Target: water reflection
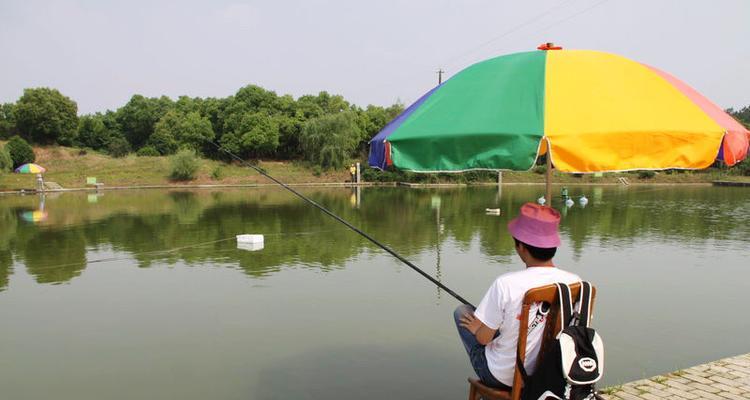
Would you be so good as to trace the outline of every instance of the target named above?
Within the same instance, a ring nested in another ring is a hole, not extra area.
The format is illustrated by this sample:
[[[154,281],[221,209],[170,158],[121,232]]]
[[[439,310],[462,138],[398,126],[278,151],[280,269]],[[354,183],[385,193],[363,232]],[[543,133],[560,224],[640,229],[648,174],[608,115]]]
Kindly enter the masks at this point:
[[[284,191],[273,189],[218,191],[148,191],[114,192],[92,203],[87,194],[68,194],[42,201],[39,210],[36,197],[7,197],[0,200],[0,288],[7,288],[14,260],[22,263],[38,283],[63,283],[81,275],[86,269],[88,252],[106,250],[132,257],[139,267],[148,267],[157,262],[172,264],[180,261],[190,265],[209,263],[237,266],[249,276],[264,277],[290,265],[324,271],[341,267],[347,261],[374,246]],[[506,257],[513,254],[513,244],[504,227],[521,203],[534,199],[539,188],[507,186],[502,192],[495,188],[425,189],[412,190],[399,188],[309,189],[304,193],[408,257],[426,250],[435,255],[437,278],[441,279],[441,258],[446,240],[463,252],[477,239],[483,253],[490,257]],[[590,202],[586,208],[577,203],[567,208],[559,198],[554,200],[565,215],[561,228],[568,244],[579,257],[590,243],[632,243],[632,239],[705,243],[747,237],[750,229],[746,223],[750,216],[746,193],[739,188],[673,187],[621,188],[571,187],[570,196],[576,199],[587,192],[592,193]],[[263,251],[245,252],[237,249],[231,238],[242,233],[266,234],[267,242]],[[500,208],[502,215],[487,216],[485,208]],[[42,225],[27,222],[35,214]]]

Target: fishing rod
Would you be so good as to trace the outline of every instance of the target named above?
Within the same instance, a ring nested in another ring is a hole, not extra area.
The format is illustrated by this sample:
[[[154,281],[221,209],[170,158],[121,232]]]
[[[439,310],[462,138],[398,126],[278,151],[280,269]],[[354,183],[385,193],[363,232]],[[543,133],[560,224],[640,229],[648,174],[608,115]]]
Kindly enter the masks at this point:
[[[462,303],[473,307],[473,305],[449,288],[425,272],[408,260],[386,245],[380,242],[371,236],[313,200],[295,190],[291,187],[267,173],[262,169],[247,162],[228,150],[210,140],[207,140],[219,150],[225,153],[243,165],[256,171],[261,175],[279,185],[304,201],[317,208],[337,221],[343,224],[352,230],[387,252],[439,287]]]

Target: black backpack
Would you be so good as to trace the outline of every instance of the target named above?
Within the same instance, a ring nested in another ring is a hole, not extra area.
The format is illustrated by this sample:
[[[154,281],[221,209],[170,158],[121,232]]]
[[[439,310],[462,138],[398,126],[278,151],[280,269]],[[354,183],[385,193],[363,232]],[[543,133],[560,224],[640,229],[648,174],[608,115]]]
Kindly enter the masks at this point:
[[[561,330],[554,343],[542,357],[533,375],[528,376],[520,359],[517,357],[517,365],[523,377],[524,385],[521,399],[526,400],[542,400],[549,399],[572,400],[590,400],[600,398],[595,390],[594,384],[602,378],[604,359],[602,339],[590,325],[592,292],[590,283],[584,281],[581,286],[580,301],[580,311],[574,313],[570,289],[567,284],[557,283],[559,297]]]

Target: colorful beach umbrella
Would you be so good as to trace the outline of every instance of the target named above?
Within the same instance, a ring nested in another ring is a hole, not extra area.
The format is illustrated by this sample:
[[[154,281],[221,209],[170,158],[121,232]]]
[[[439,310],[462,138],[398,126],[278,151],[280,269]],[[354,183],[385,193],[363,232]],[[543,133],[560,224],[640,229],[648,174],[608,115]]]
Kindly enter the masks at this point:
[[[539,47],[545,50],[511,54],[486,60],[470,66],[425,94],[390,123],[370,141],[369,165],[383,169],[390,167],[419,172],[452,172],[472,170],[527,170],[533,167],[539,155],[549,152],[549,158],[556,169],[564,172],[581,173],[651,169],[703,169],[720,159],[730,166],[746,158],[748,150],[749,131],[712,102],[678,79],[661,70],[614,54],[589,50],[552,50],[548,47]]]
[[[17,173],[27,173],[38,174],[46,172],[45,168],[37,164],[33,163],[27,163],[22,165],[15,169],[16,174]]]

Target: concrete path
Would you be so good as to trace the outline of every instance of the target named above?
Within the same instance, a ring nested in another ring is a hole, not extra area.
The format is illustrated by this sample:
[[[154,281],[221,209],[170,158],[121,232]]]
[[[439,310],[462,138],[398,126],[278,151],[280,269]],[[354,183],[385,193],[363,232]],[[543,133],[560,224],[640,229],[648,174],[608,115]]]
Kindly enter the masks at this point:
[[[716,361],[667,374],[608,388],[601,391],[604,398],[612,400],[696,400],[700,399],[719,400],[731,400],[750,399],[750,354],[746,354]]]

